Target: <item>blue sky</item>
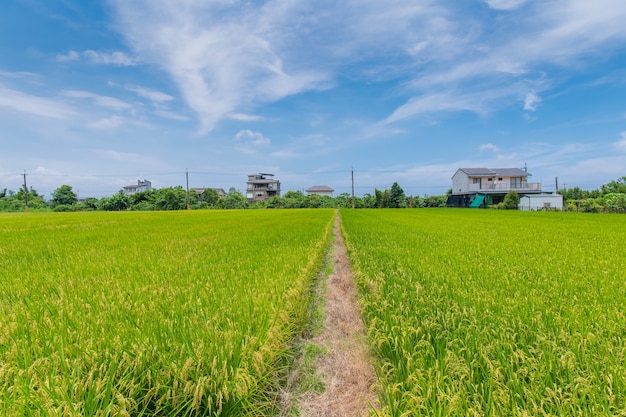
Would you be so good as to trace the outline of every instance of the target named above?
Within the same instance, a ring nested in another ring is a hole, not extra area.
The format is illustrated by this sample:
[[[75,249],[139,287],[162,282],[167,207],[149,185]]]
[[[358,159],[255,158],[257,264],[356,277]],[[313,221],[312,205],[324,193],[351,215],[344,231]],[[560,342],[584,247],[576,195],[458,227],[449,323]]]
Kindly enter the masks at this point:
[[[337,193],[350,192],[352,168],[357,196],[399,183],[408,195],[445,194],[458,167],[506,168],[527,166],[533,182],[542,182],[544,190],[553,191],[556,176],[560,185],[593,189],[626,173],[626,3],[622,0],[393,0],[297,1],[177,0],[6,0],[0,3],[0,188],[19,189],[26,171],[28,184],[48,197],[61,184],[70,184],[82,197],[111,195],[139,179],[150,179],[155,187],[185,185],[185,171],[189,172],[189,187],[234,187],[245,193],[247,175],[256,172],[274,173],[285,191],[327,184]]]

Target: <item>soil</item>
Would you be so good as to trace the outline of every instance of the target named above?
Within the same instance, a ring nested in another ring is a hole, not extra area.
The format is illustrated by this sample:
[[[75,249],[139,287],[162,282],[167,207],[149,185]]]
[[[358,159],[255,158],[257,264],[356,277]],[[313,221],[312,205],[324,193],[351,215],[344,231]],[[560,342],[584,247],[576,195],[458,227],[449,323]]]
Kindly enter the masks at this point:
[[[340,230],[340,218],[338,213],[334,225],[335,242],[333,252],[333,271],[327,280],[327,289],[325,294],[326,314],[323,331],[313,339],[313,342],[325,347],[327,353],[316,361],[316,372],[321,375],[326,387],[323,393],[306,393],[297,402],[300,416],[306,417],[313,416],[319,417],[332,416],[367,416],[372,407],[376,408],[377,401],[374,388],[375,374],[367,348],[365,331],[357,303],[356,286]]]

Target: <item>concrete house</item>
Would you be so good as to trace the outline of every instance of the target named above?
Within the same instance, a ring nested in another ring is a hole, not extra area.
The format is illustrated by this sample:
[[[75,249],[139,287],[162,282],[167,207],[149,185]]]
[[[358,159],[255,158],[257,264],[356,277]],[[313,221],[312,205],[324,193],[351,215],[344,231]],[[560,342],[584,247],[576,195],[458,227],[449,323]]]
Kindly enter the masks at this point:
[[[147,180],[138,180],[137,184],[136,185],[132,185],[124,186],[121,191],[121,193],[127,195],[131,195],[139,192],[148,191],[152,189],[151,182]]]
[[[513,168],[498,168],[494,169],[482,168],[459,168],[452,178],[452,193],[448,196],[447,207],[484,207],[501,202],[510,190],[516,190],[520,195],[541,194],[541,183],[528,183],[528,177],[532,175],[525,169]]]
[[[328,196],[332,197],[333,195],[334,190],[331,188],[327,186],[323,185],[319,185],[317,186],[313,186],[306,189],[307,195],[311,195],[314,194],[322,196]]]
[[[280,197],[280,182],[277,180],[272,178],[275,174],[259,173],[248,175],[248,178],[246,190],[246,197],[250,202],[261,201],[266,201],[270,198],[276,196]]]

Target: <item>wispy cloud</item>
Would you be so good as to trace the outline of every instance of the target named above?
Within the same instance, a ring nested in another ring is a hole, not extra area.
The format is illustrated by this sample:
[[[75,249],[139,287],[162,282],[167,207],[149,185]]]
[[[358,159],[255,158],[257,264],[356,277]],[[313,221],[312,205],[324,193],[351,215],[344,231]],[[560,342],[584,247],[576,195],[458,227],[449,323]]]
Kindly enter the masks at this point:
[[[415,116],[427,111],[426,105],[436,97],[434,111],[477,111],[468,100],[469,91],[477,84],[481,85],[483,101],[479,111],[495,111],[500,106],[510,106],[520,97],[520,92],[532,85],[532,92],[523,97],[525,111],[536,111],[540,98],[539,94],[543,89],[552,88],[557,80],[547,78],[549,69],[558,66],[582,65],[581,58],[605,50],[610,50],[617,42],[626,40],[626,33],[622,28],[626,15],[626,5],[618,0],[600,0],[601,5],[584,0],[550,1],[532,3],[519,0],[487,0],[488,6],[504,11],[493,19],[480,22],[468,18],[465,33],[460,27],[461,18],[448,10],[439,17],[447,19],[446,30],[439,33],[461,49],[448,45],[440,45],[438,53],[444,50],[450,59],[443,67],[440,61],[425,51],[420,50],[415,59],[419,70],[408,85],[414,90],[414,97],[387,118],[388,122]],[[442,101],[442,89],[448,92]],[[418,28],[414,35],[421,33]]]
[[[511,10],[519,7],[528,0],[485,0],[486,3],[491,7],[498,10]]]
[[[241,113],[231,113],[228,117],[233,120],[250,122],[253,121],[260,121],[265,119],[261,116]]]
[[[120,51],[106,52],[102,52],[91,50],[77,51],[71,50],[66,54],[57,54],[56,59],[59,62],[66,62],[77,61],[83,58],[94,64],[99,64],[123,66],[133,66],[137,64],[135,60],[125,53]]]
[[[104,96],[86,91],[78,90],[66,90],[59,93],[63,96],[71,98],[82,99],[87,99],[92,101],[95,105],[112,110],[128,110],[134,107],[133,105],[116,98],[108,96]]]
[[[101,119],[87,124],[88,127],[96,129],[109,130],[117,129],[124,124],[124,118],[120,116],[114,116],[116,115],[110,117]]]
[[[172,120],[185,121],[189,120],[190,118],[184,115],[179,114],[171,111],[159,109],[158,109],[154,111],[154,114],[161,117]]]
[[[130,91],[134,92],[140,96],[140,97],[145,98],[153,102],[157,103],[161,103],[173,100],[172,96],[162,92],[138,86],[129,86],[125,87]]]
[[[12,89],[6,87],[0,84],[0,107],[5,107],[19,112],[55,119],[68,119],[76,114],[75,110],[63,103],[53,99],[31,95]]]
[[[243,129],[245,130],[241,130],[234,136],[233,141],[238,142],[245,143],[246,145],[259,146],[268,146],[271,142],[269,138],[265,137],[262,133],[254,131],[247,129]]]
[[[529,92],[526,96],[524,102],[524,107],[523,105],[524,110],[533,112],[537,110],[537,105],[541,102],[541,98],[534,92]]]
[[[622,151],[626,151],[626,131],[620,133],[621,139],[613,143],[614,147],[619,150]]]
[[[105,160],[119,162],[129,162],[137,164],[145,164],[150,165],[154,164],[159,161],[152,156],[148,156],[144,154],[140,154],[120,151],[111,149],[95,149],[91,151],[96,155]]]
[[[481,151],[485,151],[500,152],[500,149],[495,145],[491,143],[487,143],[480,146],[479,148]]]
[[[256,6],[252,2],[243,8],[227,2],[188,1],[183,8],[178,4],[147,1],[130,2],[115,0],[119,29],[142,60],[162,67],[177,84],[187,105],[196,112],[201,123],[201,133],[208,133],[222,119],[240,111],[243,106],[253,106],[259,103],[278,100],[287,96],[320,87],[328,77],[325,72],[286,64],[281,56],[280,50],[287,39],[281,36],[282,20],[292,16],[285,10],[295,7],[279,1]]]

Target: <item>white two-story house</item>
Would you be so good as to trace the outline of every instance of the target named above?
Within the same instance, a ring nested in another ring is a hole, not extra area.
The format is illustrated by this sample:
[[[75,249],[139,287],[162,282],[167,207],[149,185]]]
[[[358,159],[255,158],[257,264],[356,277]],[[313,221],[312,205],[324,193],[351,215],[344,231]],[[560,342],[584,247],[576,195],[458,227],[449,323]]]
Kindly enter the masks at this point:
[[[485,168],[461,168],[456,171],[452,178],[452,192],[448,198],[448,207],[484,207],[501,202],[506,194],[511,190],[517,191],[519,195],[536,194],[541,194],[541,183],[532,183],[528,182],[528,177],[532,175],[525,169],[513,168],[497,168],[493,169]]]

